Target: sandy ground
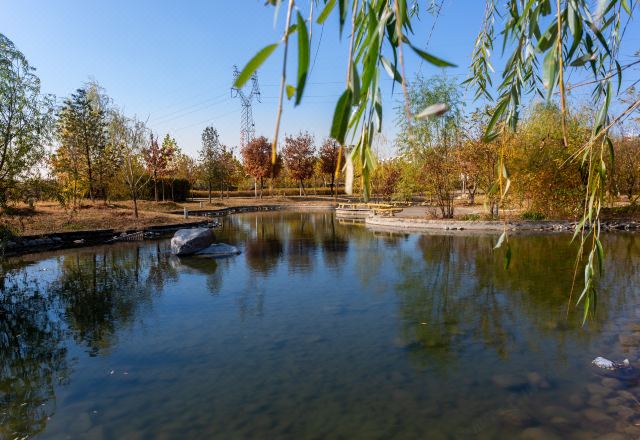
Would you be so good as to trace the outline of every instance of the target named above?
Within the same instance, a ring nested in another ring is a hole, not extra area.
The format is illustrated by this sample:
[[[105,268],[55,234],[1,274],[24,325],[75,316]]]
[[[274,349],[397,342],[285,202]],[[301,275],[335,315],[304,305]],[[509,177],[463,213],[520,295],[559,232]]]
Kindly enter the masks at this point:
[[[139,215],[137,219],[133,216],[133,205],[131,201],[120,201],[111,203],[83,201],[81,207],[75,212],[65,210],[56,202],[38,202],[32,210],[28,206],[20,204],[0,212],[0,225],[7,225],[15,234],[22,235],[47,234],[60,232],[111,229],[119,231],[188,222],[200,222],[203,218],[191,217],[185,220],[182,214],[184,206],[190,211],[217,209],[228,207],[265,205],[326,206],[333,206],[335,200],[330,197],[265,197],[261,199],[249,198],[213,199],[210,205],[207,199],[198,199],[186,203],[139,201],[138,206]]]

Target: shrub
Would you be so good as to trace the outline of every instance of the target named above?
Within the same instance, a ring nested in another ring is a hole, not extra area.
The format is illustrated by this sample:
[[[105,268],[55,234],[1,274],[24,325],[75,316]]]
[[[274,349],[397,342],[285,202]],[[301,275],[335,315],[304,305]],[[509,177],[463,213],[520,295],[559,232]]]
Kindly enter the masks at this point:
[[[523,220],[527,220],[538,221],[543,220],[546,218],[544,214],[539,212],[531,211],[527,211],[523,213],[522,212],[521,219]]]

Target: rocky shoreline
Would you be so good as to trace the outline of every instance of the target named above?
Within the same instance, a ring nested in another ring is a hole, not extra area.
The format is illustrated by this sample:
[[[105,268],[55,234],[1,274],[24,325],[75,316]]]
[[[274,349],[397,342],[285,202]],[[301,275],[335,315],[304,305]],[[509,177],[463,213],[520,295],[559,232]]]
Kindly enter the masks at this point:
[[[208,218],[200,222],[187,222],[129,230],[121,232],[110,229],[63,232],[50,234],[14,237],[5,243],[4,248],[0,247],[0,253],[9,256],[69,248],[106,244],[115,242],[114,238],[121,234],[143,233],[144,237],[161,236],[172,233],[181,228],[202,227],[210,223],[212,218],[241,213],[286,210],[333,210],[336,206],[328,205],[260,205],[256,206],[231,207],[212,210],[196,210],[188,212],[190,216]],[[379,229],[395,231],[408,231],[453,232],[458,231],[481,232],[502,232],[505,228],[505,223],[501,221],[491,221],[428,219],[405,217],[368,216],[365,220],[365,224],[373,229]],[[512,231],[573,232],[578,222],[574,221],[555,221],[551,220],[533,221],[518,220],[506,222],[506,229]],[[633,220],[609,220],[601,222],[601,230],[606,231],[640,231],[640,222]],[[177,211],[173,214],[184,214]]]
[[[487,232],[500,232],[506,229],[510,231],[535,231],[558,232],[574,232],[578,221],[555,221],[551,220],[533,221],[518,220],[514,221],[472,221],[456,220],[410,218],[371,216],[365,219],[365,225],[375,228],[391,229],[409,231],[464,231]],[[640,231],[640,222],[633,220],[609,220],[601,222],[601,231]]]

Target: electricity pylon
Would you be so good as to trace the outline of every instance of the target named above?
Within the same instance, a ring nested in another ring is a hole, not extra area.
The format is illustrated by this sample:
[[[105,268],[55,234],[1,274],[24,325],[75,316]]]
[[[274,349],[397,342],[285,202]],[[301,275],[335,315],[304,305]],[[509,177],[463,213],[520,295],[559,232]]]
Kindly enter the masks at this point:
[[[257,75],[255,71],[251,77],[251,89],[248,94],[240,88],[232,87],[231,90],[231,97],[233,98],[240,97],[242,108],[241,120],[240,147],[242,148],[252,140],[255,136],[255,126],[252,114],[252,103],[255,96],[257,102],[261,102],[261,98],[260,93]],[[234,66],[233,79],[234,84],[239,74],[238,66]]]

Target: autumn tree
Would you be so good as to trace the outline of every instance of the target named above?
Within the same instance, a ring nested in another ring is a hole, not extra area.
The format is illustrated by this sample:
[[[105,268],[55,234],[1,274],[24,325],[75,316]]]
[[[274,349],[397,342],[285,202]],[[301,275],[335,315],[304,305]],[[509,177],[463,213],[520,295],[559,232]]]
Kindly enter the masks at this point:
[[[264,184],[264,178],[271,176],[276,178],[281,168],[281,161],[280,157],[277,158],[276,163],[272,168],[271,157],[271,144],[265,137],[261,136],[253,139],[242,148],[241,153],[244,169],[254,180],[254,192],[256,199],[258,196],[258,189],[257,191],[258,181],[260,184],[260,190],[259,195],[262,199],[262,192]]]
[[[44,146],[49,142],[53,120],[53,99],[40,93],[40,81],[24,56],[7,37],[0,33],[0,203],[5,203],[12,188],[21,180],[27,178],[37,164],[44,158],[45,153]]]
[[[64,101],[59,114],[58,123],[58,136],[61,144],[61,148],[75,151],[82,154],[87,181],[87,189],[90,199],[94,201],[94,171],[93,166],[97,159],[102,153],[106,144],[106,122],[104,110],[100,106],[96,105],[91,101],[85,88],[80,88]]]
[[[537,103],[528,108],[517,133],[496,140],[505,144],[506,159],[511,173],[511,198],[525,206],[529,210],[543,214],[548,217],[577,216],[583,211],[581,206],[588,173],[581,162],[571,161],[571,156],[588,142],[591,131],[588,117],[580,112],[574,112],[566,118],[566,130],[563,135],[561,110],[555,105]]]
[[[114,110],[110,119],[109,133],[110,141],[119,146],[123,154],[123,160],[122,175],[127,187],[133,203],[134,217],[138,219],[138,208],[137,203],[140,193],[150,180],[150,176],[146,171],[143,153],[148,147],[149,131],[144,122],[134,118],[130,119]]]
[[[500,155],[500,141],[504,141],[508,134],[498,139],[487,142],[484,137],[489,118],[488,109],[477,109],[467,118],[464,131],[464,135],[458,155],[458,159],[465,184],[465,188],[468,194],[469,204],[473,205],[478,191],[484,194],[488,214],[495,218],[498,214],[498,206],[499,196],[496,184],[498,177],[498,167]]]
[[[380,161],[373,174],[372,179],[372,184],[373,194],[390,200],[393,197],[399,182],[402,175],[402,158],[394,158]]]
[[[319,151],[319,159],[321,172],[326,175],[330,175],[330,182],[331,194],[334,195],[337,191],[336,189],[335,178],[339,171],[337,168],[339,164],[344,164],[344,153],[343,153],[339,143],[334,139],[330,138],[325,138]]]
[[[168,163],[174,150],[169,150],[166,148],[172,148],[169,137],[169,146],[164,143],[161,147],[158,143],[158,139],[151,133],[149,145],[142,150],[143,157],[148,174],[149,173],[154,184],[154,199],[156,203],[159,201],[158,190],[158,180],[163,177],[167,169]]]
[[[167,164],[167,174],[170,180],[171,194],[171,200],[175,202],[175,194],[174,189],[176,179],[183,179],[187,181],[191,184],[191,181],[188,177],[191,170],[191,164],[195,162],[187,155],[182,152],[174,138],[172,141],[172,149],[173,153]]]
[[[629,136],[619,136],[614,142],[615,155],[614,168],[615,183],[619,191],[626,195],[630,203],[635,203],[633,196],[637,193],[640,182],[640,138]]]
[[[315,160],[315,150],[314,141],[311,135],[307,132],[294,136],[285,136],[285,144],[283,152],[284,165],[291,177],[299,182],[300,197],[304,194],[304,180],[308,179],[313,176]]]

